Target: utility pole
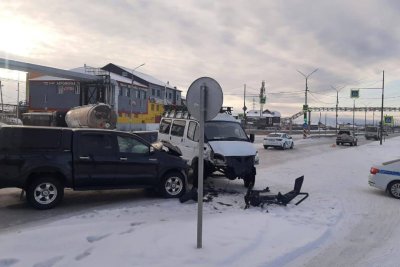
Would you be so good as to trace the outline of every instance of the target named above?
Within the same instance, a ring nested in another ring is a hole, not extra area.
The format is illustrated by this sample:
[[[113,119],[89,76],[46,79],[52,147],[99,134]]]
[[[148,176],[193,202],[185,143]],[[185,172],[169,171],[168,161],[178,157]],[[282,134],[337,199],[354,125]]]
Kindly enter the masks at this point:
[[[365,111],[364,109],[365,113],[365,117],[364,126],[364,131],[366,131],[366,127],[367,121],[366,116],[367,118],[367,105],[365,105]]]
[[[335,88],[337,87],[332,86],[330,87],[336,91],[336,114],[335,131],[337,136],[338,130],[338,107],[339,101],[338,94],[340,90],[344,88],[344,86],[339,89]]]
[[[18,120],[19,117],[19,91],[20,93],[19,86],[19,72],[18,74],[17,89],[17,101],[16,112],[16,116]]]
[[[262,81],[262,85],[260,89],[260,117],[262,117],[263,109],[263,105],[264,105],[266,101],[265,90],[265,81]]]
[[[246,127],[246,111],[247,109],[245,100],[246,98],[246,84],[244,84],[244,104],[243,108],[244,114],[243,112],[244,123]]]
[[[355,130],[355,99],[353,99],[353,133],[356,133],[354,132]]]
[[[1,82],[1,79],[0,82],[0,91],[1,101],[2,113],[4,113],[4,105],[3,101],[2,86],[3,86]]]
[[[382,91],[382,96],[381,113],[380,130],[381,135],[380,136],[380,145],[382,145],[383,133],[383,126],[384,122],[383,119],[384,101],[384,71],[383,69],[382,76],[382,87],[380,88],[354,88],[357,89],[378,89]],[[374,115],[374,113],[375,109],[373,109],[373,117]],[[354,113],[353,114],[353,122],[354,120]],[[373,118],[373,124],[374,122],[374,117]],[[354,112],[354,108],[353,111]]]
[[[304,113],[304,123],[307,127],[305,127],[303,128],[308,128],[309,131],[310,118],[308,122],[308,126],[307,125],[307,113],[308,109],[307,102],[308,82],[308,78],[314,73],[318,70],[318,68],[316,69],[307,75],[306,75],[298,70],[297,70],[305,79],[305,106],[303,107]],[[303,138],[306,138],[306,129],[304,129],[303,134]]]
[[[373,109],[373,126],[375,126],[374,117],[375,109]]]
[[[382,87],[382,98],[381,115],[381,124],[380,129],[381,133],[380,138],[380,145],[382,145],[383,131],[383,116],[384,100],[384,70],[383,70]]]
[[[132,106],[134,102],[132,99],[132,95],[134,94],[130,94],[130,98],[129,102],[130,106],[130,113],[129,130],[132,131],[132,120],[133,122],[132,115]],[[145,65],[145,63],[142,63],[142,64],[136,67],[132,70],[132,82],[131,80],[132,86],[132,90],[134,87],[134,76],[135,78],[134,74],[135,70]],[[128,87],[127,90],[130,90]],[[140,102],[140,99],[139,100]]]

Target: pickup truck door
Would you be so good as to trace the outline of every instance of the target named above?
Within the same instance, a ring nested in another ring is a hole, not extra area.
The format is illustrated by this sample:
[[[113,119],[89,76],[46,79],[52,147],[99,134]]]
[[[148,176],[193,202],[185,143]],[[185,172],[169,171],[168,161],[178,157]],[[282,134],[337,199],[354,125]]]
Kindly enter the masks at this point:
[[[115,186],[117,170],[119,161],[117,154],[117,147],[116,136],[112,133],[96,132],[75,132],[74,145],[74,166],[75,188],[100,188],[109,187],[111,188]]]
[[[153,185],[157,182],[158,168],[158,159],[155,154],[150,152],[150,148],[149,144],[143,142],[142,140],[131,135],[117,134],[118,152],[118,161],[119,159],[118,168],[117,183],[122,186],[140,186]]]

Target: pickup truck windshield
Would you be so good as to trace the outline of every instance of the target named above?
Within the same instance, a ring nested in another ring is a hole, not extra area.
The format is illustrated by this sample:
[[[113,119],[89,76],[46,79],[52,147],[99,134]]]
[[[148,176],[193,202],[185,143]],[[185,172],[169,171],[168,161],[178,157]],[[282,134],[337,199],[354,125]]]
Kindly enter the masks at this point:
[[[222,141],[220,140],[227,141],[249,141],[246,134],[242,128],[239,123],[234,122],[220,121],[210,121],[205,123],[205,138],[209,141],[217,140]]]

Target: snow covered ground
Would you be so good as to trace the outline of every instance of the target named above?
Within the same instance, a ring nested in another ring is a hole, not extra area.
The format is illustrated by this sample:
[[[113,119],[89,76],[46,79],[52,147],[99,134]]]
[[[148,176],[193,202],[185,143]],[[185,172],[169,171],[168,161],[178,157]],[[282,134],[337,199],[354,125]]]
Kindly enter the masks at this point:
[[[316,155],[289,161],[271,166],[261,158],[261,165],[257,167],[256,189],[262,189],[269,185],[271,192],[286,192],[292,189],[295,178],[305,174],[303,190],[311,196],[298,206],[291,204],[285,207],[271,205],[266,209],[252,207],[244,211],[244,199],[245,189],[241,180],[214,179],[208,180],[208,186],[222,190],[211,202],[204,202],[203,249],[196,249],[197,202],[181,204],[177,199],[136,199],[127,205],[114,209],[93,210],[85,214],[51,222],[17,227],[0,233],[0,267],[19,266],[49,267],[54,266],[399,266],[397,259],[400,233],[399,201],[367,185],[370,166],[400,157],[400,137],[387,139],[382,147],[377,141],[356,147],[340,148],[326,144],[314,147]],[[277,150],[268,150],[264,153],[282,153]],[[318,142],[308,138],[300,142]]]

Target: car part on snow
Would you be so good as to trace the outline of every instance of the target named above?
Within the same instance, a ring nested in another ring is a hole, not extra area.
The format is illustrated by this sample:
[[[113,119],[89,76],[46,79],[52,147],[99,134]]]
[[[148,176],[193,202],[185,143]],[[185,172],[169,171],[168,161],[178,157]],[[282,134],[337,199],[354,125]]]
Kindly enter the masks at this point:
[[[246,204],[245,209],[249,208],[251,204],[251,206],[259,206],[263,207],[266,203],[268,205],[273,204],[282,205],[286,206],[288,203],[299,195],[304,195],[304,197],[298,201],[295,205],[299,204],[307,198],[309,194],[304,192],[300,192],[304,180],[304,176],[296,178],[293,190],[285,194],[281,194],[280,191],[277,195],[265,194],[270,192],[268,187],[263,190],[253,190],[251,185],[248,190],[244,198]]]
[[[196,202],[198,201],[198,191],[196,187],[192,187],[192,189],[185,194],[180,197],[179,199],[181,203],[188,202],[186,201],[192,200]],[[203,202],[210,202],[215,197],[219,195],[215,192],[203,192]]]

